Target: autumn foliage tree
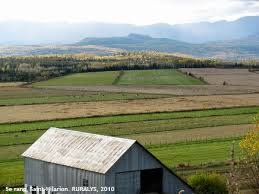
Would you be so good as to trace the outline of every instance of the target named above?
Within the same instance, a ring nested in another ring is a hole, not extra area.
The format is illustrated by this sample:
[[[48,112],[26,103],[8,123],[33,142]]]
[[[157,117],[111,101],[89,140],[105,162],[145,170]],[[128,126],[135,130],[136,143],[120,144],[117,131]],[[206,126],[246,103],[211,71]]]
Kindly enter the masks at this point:
[[[241,174],[244,181],[248,188],[252,190],[255,194],[259,194],[259,119],[255,118],[256,125],[253,130],[249,131],[245,138],[240,142],[240,146],[243,151],[244,151],[245,156],[243,161],[242,161],[240,169],[242,172]]]

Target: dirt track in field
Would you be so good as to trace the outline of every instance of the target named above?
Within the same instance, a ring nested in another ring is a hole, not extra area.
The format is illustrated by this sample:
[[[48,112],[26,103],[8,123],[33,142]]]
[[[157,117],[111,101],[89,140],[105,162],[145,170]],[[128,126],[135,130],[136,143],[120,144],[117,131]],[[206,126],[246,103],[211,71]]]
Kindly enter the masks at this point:
[[[229,94],[246,94],[259,93],[259,85],[258,87],[252,86],[232,86],[210,85],[203,85],[181,86],[169,86],[164,85],[158,86],[122,86],[116,85],[118,86],[88,86],[80,87],[72,86],[74,87],[64,86],[58,86],[40,87],[43,88],[68,90],[81,91],[87,91],[110,92],[117,92],[136,93],[159,94],[165,94],[181,96],[207,95],[216,95],[220,94],[224,95]]]
[[[0,85],[0,87],[13,87],[20,86],[24,84],[26,84],[26,82],[1,82]]]
[[[55,119],[67,118],[84,117],[104,115],[126,114],[150,112],[156,112],[175,111],[199,109],[230,107],[245,106],[259,106],[259,94],[247,94],[245,95],[222,95],[224,96],[217,95],[211,96],[175,97],[158,99],[121,101],[90,102],[69,103],[59,104],[24,105],[20,106],[12,106],[0,107],[0,123],[24,121],[46,120]]]
[[[202,77],[207,83],[212,84],[219,85],[223,85],[224,82],[229,85],[242,86],[250,86],[248,87],[254,86],[258,87],[259,85],[259,77],[258,73],[254,72],[249,72],[248,69],[226,69],[206,68],[182,68],[181,71],[189,73],[191,73],[197,77]]]
[[[200,140],[208,139],[225,138],[236,137],[245,135],[248,131],[254,127],[253,125],[249,124],[247,125],[235,125],[225,126],[211,127],[199,128],[184,130],[177,130],[165,132],[147,133],[145,135],[141,134],[137,134],[124,136],[124,137],[138,140],[140,143],[145,144],[161,144],[183,142],[183,141]]]

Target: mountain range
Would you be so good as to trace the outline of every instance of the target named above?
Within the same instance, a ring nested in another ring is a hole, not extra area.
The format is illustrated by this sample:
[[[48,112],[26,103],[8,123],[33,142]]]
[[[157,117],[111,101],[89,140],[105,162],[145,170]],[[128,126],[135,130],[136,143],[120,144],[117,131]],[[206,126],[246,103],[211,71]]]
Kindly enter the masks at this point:
[[[247,37],[243,38],[225,41],[218,41],[203,43],[195,44],[197,43],[188,43],[176,40],[165,38],[153,38],[149,36],[145,35],[133,34],[123,37],[99,38],[86,38],[76,44],[76,45],[87,46],[94,45],[101,46],[109,48],[115,48],[124,50],[129,51],[150,51],[167,52],[178,53],[195,56],[196,57],[202,57],[211,58],[209,57],[218,58],[238,59],[247,58],[258,58],[259,54],[259,34],[251,35]]]
[[[259,16],[247,16],[234,21],[220,21],[211,23],[207,22],[174,25],[164,24],[163,23],[150,25],[140,26],[128,24],[91,23],[67,23],[63,22],[55,23],[26,22],[16,21],[0,22],[0,44],[9,45],[24,45],[47,44],[71,44],[87,37],[95,37],[99,38],[108,37],[122,37],[132,33],[150,36],[154,38],[164,38],[191,43],[204,43],[212,41],[221,41],[245,38],[252,35],[258,34],[259,30]]]
[[[150,51],[167,52],[184,55],[189,55],[193,57],[213,58],[217,58],[233,60],[254,59],[259,59],[259,34],[251,35],[247,37],[233,40],[216,41],[203,43],[191,43],[165,38],[154,38],[148,35],[130,34],[128,36],[118,37],[96,38],[98,37],[89,38],[85,38],[77,43],[64,45],[48,45],[4,46],[0,46],[0,56],[11,56],[38,55],[61,54],[90,53],[103,55],[112,54],[118,52]]]

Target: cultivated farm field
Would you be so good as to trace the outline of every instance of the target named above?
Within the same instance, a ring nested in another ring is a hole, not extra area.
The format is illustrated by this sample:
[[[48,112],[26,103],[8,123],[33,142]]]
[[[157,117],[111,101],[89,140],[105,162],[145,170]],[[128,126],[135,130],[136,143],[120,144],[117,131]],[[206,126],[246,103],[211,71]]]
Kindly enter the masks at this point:
[[[82,73],[69,75],[30,85],[0,88],[0,187],[11,186],[19,186],[23,184],[23,161],[20,155],[50,127],[56,127],[92,133],[136,139],[170,168],[174,170],[184,178],[191,174],[201,171],[216,171],[224,174],[228,172],[230,151],[233,144],[235,148],[237,159],[242,156],[239,146],[239,142],[243,137],[254,125],[254,118],[259,112],[259,88],[256,84],[248,86],[243,85],[243,80],[239,79],[239,85],[212,85],[204,78],[200,79],[194,72],[195,77],[184,74],[177,70],[137,70],[135,71],[119,71]]]
[[[119,85],[203,85],[204,83],[200,80],[183,74],[175,70],[171,69],[168,69],[164,70],[141,70],[123,71],[121,76],[117,83]]]
[[[0,87],[0,106],[17,105],[45,104],[61,103],[74,102],[84,102],[101,101],[120,100],[143,99],[148,99],[168,97],[170,95],[162,94],[156,94],[134,93],[110,92],[95,92],[87,91],[73,90],[51,89],[45,89],[47,88],[42,89],[29,87]]]
[[[252,116],[259,111],[259,107],[249,107],[245,108],[215,109],[208,110],[145,114],[129,115],[121,115],[115,116],[72,119],[33,122],[10,124],[0,124],[0,135],[0,166],[7,166],[1,169],[3,174],[11,173],[7,176],[0,178],[0,183],[10,185],[20,183],[21,185],[23,171],[21,153],[40,136],[41,136],[48,127],[53,126],[60,127],[87,132],[131,138],[135,137],[153,153],[163,160],[170,168],[174,168],[181,163],[187,163],[192,166],[208,163],[226,163],[229,153],[230,146],[235,139],[236,143],[249,129],[253,121]],[[211,146],[218,149],[216,156],[209,154]],[[204,150],[198,154],[192,151],[199,150]],[[230,129],[226,134],[222,133],[225,129]],[[181,151],[184,151],[184,155],[177,155]],[[196,160],[190,160],[193,156]],[[187,134],[192,134],[191,138]],[[180,150],[175,153],[175,149]],[[184,139],[184,134],[187,135]],[[177,160],[175,158],[176,154]]]
[[[157,94],[161,95],[163,94],[167,95],[180,96],[202,96],[217,95],[221,94],[222,95],[233,94],[237,95],[238,94],[250,94],[259,93],[259,87],[249,86],[234,86],[228,85],[223,87],[220,85],[176,85],[178,86],[172,85],[117,85],[108,85],[104,86],[71,86],[42,86],[36,88],[48,89],[67,90],[97,92],[104,92],[125,93],[148,94]]]
[[[49,120],[67,118],[89,117],[96,116],[116,115],[123,114],[133,114],[149,112],[167,112],[189,110],[193,110],[217,108],[248,106],[259,106],[259,94],[249,94],[245,95],[222,95],[193,97],[189,96],[185,97],[176,97],[166,98],[150,99],[126,100],[118,101],[120,100],[85,102],[57,103],[53,104],[22,105],[12,106],[4,106],[0,107],[0,123],[19,122],[43,120]]]
[[[141,70],[119,71],[96,72],[84,73],[80,73],[52,79],[51,80],[35,83],[32,85],[37,86],[75,86],[108,85],[203,85],[204,83],[198,79],[186,75],[181,73],[176,70],[170,69],[165,70]]]
[[[118,71],[98,72],[80,73],[52,79],[42,82],[34,83],[33,86],[38,88],[49,89],[82,91],[97,92],[131,93],[144,94],[160,94],[183,96],[190,95],[188,96],[212,95],[223,94],[221,95],[232,94],[248,94],[259,93],[258,74],[250,72],[247,70],[234,70],[233,75],[229,69],[224,70],[209,68],[201,68],[200,70],[187,68],[185,69],[181,69],[181,71],[172,69],[160,70],[138,70]],[[211,73],[209,74],[203,73],[207,71]],[[188,73],[189,73],[196,76],[189,76]],[[228,83],[222,87],[222,86],[224,82]],[[186,72],[186,74],[181,72]]]
[[[196,77],[201,77],[208,83],[214,85],[221,85],[225,82],[226,85],[245,86],[259,86],[259,76],[256,72],[252,72],[247,69],[228,69],[208,68],[182,68],[181,71],[184,72],[193,74]]]

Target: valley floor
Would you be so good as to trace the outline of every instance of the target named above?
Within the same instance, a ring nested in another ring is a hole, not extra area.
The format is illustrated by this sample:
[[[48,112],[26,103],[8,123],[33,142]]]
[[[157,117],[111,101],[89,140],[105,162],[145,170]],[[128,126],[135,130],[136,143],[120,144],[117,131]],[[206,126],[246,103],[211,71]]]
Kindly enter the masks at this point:
[[[259,87],[255,86],[247,87],[243,86],[201,85],[189,86],[177,85],[124,85],[82,85],[81,78],[85,79],[84,75],[80,75],[79,85],[61,86],[49,85],[39,86],[28,86],[0,87],[0,187],[9,186],[18,186],[23,184],[23,161],[20,155],[50,127],[57,127],[93,133],[136,139],[170,168],[174,170],[181,176],[185,178],[194,173],[202,171],[218,172],[224,174],[228,172],[231,146],[235,147],[237,160],[243,155],[239,147],[239,142],[250,129],[254,127],[254,118],[259,111]],[[127,82],[132,79],[126,78]]]

